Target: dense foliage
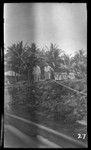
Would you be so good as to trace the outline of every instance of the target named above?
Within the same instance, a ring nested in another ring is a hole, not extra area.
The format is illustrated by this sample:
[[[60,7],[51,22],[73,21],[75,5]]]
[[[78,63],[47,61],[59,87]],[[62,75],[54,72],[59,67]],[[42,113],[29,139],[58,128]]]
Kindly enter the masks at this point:
[[[53,74],[56,72],[67,72],[68,75],[71,71],[72,72],[74,73],[76,78],[79,79],[81,79],[86,78],[87,72],[87,57],[83,50],[79,50],[78,53],[77,51],[73,57],[71,57],[68,55],[55,45],[51,44],[49,49],[47,46],[47,52],[44,47],[44,49],[39,49],[35,43],[32,43],[30,46],[26,44],[24,45],[22,41],[16,44],[12,44],[11,46],[7,48],[7,53],[5,56],[5,62],[7,62],[7,66],[9,70],[12,70],[16,72],[14,73],[20,73],[22,77],[24,74],[29,80],[31,77],[30,78],[32,71],[33,68],[36,64],[40,66],[43,75],[44,71],[44,67],[46,63],[46,62],[54,69]],[[31,72],[30,74],[28,73]]]
[[[34,111],[40,112],[51,119],[55,119],[60,121],[61,119],[65,122],[69,122],[69,123],[77,121],[75,120],[80,120],[86,115],[87,111],[87,98],[78,94],[75,93],[68,89],[56,84],[57,83],[48,82],[46,81],[35,84],[34,82],[32,85],[33,79],[33,67],[37,65],[39,65],[41,69],[42,73],[41,79],[42,78],[43,78],[44,71],[44,67],[46,63],[47,62],[53,69],[53,79],[54,77],[55,72],[67,72],[68,75],[70,72],[74,72],[75,76],[75,79],[81,79],[81,82],[76,82],[72,80],[66,81],[62,81],[63,83],[64,84],[70,87],[79,91],[87,91],[86,74],[87,76],[86,66],[87,68],[86,56],[82,50],[78,51],[72,58],[68,55],[67,55],[55,45],[51,44],[49,49],[48,50],[48,51],[38,49],[35,43],[32,43],[31,46],[27,45],[23,46],[23,42],[20,42],[16,44],[12,44],[9,48],[8,46],[8,52],[5,56],[5,60],[7,63],[9,70],[12,70],[20,74],[20,78],[19,77],[18,82],[19,83],[20,79],[25,80],[25,78],[27,82],[23,85],[20,81],[20,86],[16,81],[15,87],[9,89],[11,90],[10,91],[12,96],[12,104],[11,104],[13,109],[18,106],[24,105],[25,106],[31,110],[36,110]],[[27,83],[32,83],[30,84]]]

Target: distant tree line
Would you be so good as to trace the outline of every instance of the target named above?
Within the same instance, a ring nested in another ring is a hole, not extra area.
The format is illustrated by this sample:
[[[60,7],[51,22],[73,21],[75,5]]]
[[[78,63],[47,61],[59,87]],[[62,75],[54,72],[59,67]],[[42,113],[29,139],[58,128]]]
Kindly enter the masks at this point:
[[[10,46],[7,48],[7,52],[4,57],[6,63],[5,65],[8,69],[13,71],[17,74],[18,73],[22,76],[20,77],[25,77],[29,82],[33,82],[33,70],[34,66],[39,65],[41,69],[42,75],[41,73],[41,78],[43,78],[44,71],[44,67],[46,63],[46,62],[52,67],[54,71],[52,74],[52,78],[54,78],[54,73],[57,72],[61,72],[59,73],[66,72],[67,74],[67,76],[70,72],[74,72],[76,78],[81,79],[85,78],[87,74],[87,56],[84,51],[85,50],[81,50],[77,51],[73,57],[71,57],[65,53],[62,49],[58,48],[58,46],[54,44],[51,43],[49,49],[47,46],[47,51],[44,49],[39,49],[35,43],[31,43],[31,45],[25,44],[24,46],[23,41],[17,43],[16,43],[15,43]],[[16,79],[17,81],[17,77],[16,75]]]

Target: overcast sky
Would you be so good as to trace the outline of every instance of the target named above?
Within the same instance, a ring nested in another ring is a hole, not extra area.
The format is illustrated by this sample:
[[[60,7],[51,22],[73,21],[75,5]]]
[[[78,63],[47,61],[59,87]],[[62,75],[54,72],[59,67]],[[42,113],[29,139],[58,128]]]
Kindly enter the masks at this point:
[[[4,28],[4,39],[5,47],[9,46],[12,42],[13,43],[20,41],[24,41],[24,43],[29,42],[29,43],[34,42],[36,42],[39,47],[43,47],[47,44],[49,47],[50,42],[57,44],[60,48],[71,54],[75,52],[77,50],[82,49],[87,50],[87,15],[86,4],[84,3],[12,3],[4,4],[4,23],[5,21]]]

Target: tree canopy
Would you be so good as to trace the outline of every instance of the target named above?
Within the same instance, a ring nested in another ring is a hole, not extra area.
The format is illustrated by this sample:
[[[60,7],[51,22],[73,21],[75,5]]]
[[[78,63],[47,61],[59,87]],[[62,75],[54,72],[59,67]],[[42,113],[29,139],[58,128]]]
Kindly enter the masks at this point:
[[[47,46],[47,51],[44,50],[46,49],[39,49],[35,43],[31,43],[31,45],[25,44],[24,46],[23,41],[22,41],[15,44],[15,43],[8,47],[7,49],[7,53],[6,53],[4,58],[6,63],[6,65],[8,68],[8,69],[13,71],[16,73],[21,73],[19,74],[24,75],[29,79],[27,80],[32,80],[33,78],[32,71],[33,73],[33,67],[37,65],[39,65],[41,69],[43,75],[44,71],[44,67],[47,62],[52,68],[53,68],[54,72],[66,72],[68,75],[70,72],[74,72],[77,78],[82,78],[86,77],[87,71],[87,57],[83,50],[81,50],[77,51],[73,57],[71,57],[64,52],[56,45],[51,43],[49,49]]]

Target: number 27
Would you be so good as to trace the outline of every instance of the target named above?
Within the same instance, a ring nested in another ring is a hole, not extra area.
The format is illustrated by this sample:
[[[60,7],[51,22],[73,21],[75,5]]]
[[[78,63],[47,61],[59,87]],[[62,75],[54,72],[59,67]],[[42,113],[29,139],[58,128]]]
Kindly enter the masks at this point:
[[[81,139],[85,139],[86,135],[87,134],[78,134],[78,139],[83,138]]]

